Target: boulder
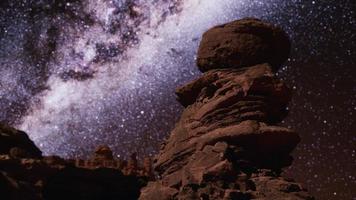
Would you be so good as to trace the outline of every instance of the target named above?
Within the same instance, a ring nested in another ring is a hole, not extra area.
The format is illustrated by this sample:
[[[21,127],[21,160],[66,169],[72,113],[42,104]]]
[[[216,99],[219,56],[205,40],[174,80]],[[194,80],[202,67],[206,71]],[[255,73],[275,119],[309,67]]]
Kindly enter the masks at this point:
[[[291,44],[288,36],[281,28],[254,18],[247,18],[214,27],[204,33],[200,44],[197,56],[197,65],[201,72],[205,72],[212,69],[231,68],[239,68],[256,65],[262,63],[269,63],[274,71],[277,71],[282,64],[286,61],[289,55]]]

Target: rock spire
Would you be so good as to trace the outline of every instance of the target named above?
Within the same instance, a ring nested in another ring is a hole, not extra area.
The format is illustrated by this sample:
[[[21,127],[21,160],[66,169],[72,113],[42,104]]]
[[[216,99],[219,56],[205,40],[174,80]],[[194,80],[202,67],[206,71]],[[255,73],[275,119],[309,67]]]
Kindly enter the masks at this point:
[[[177,89],[178,100],[185,108],[181,117],[169,137],[164,143],[155,161],[154,167],[161,178],[141,190],[141,200],[196,199],[210,200],[255,199],[291,199],[296,200],[313,199],[301,185],[291,180],[281,176],[282,168],[290,165],[292,160],[290,153],[300,141],[300,137],[295,131],[277,125],[287,114],[287,105],[291,98],[291,90],[279,79],[274,74],[287,58],[290,50],[290,42],[286,33],[280,28],[257,19],[247,18],[215,27],[209,30],[204,34],[198,51],[197,62],[198,67],[203,73],[201,77]]]

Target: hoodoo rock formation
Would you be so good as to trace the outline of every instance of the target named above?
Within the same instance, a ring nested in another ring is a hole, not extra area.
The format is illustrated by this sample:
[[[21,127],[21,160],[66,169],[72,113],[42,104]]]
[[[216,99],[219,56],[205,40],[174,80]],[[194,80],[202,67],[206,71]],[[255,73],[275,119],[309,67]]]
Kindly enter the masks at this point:
[[[198,52],[197,63],[200,70],[205,73],[199,78],[177,89],[176,93],[181,104],[186,107],[179,121],[167,140],[163,143],[160,152],[155,161],[154,167],[161,178],[141,190],[140,200],[198,199],[209,200],[226,200],[231,199],[242,200],[257,199],[274,200],[283,199],[298,200],[313,199],[301,185],[290,179],[281,177],[282,168],[290,165],[292,160],[290,153],[300,141],[299,135],[292,130],[277,125],[287,114],[286,108],[291,96],[291,90],[273,74],[287,58],[290,50],[290,43],[287,35],[279,28],[256,19],[247,18],[209,29],[204,35]]]
[[[203,75],[199,78],[177,89],[176,93],[179,101],[185,108],[183,114],[168,138],[163,144],[152,168],[151,159],[146,157],[141,166],[134,153],[128,161],[115,159],[109,146],[99,146],[89,160],[67,160],[54,156],[42,156],[41,152],[24,132],[0,124],[0,199],[13,200],[48,200],[65,199],[88,200],[110,199],[173,200],[248,200],[252,199],[267,200],[314,200],[302,186],[291,179],[281,177],[282,169],[292,163],[291,152],[300,141],[299,135],[292,130],[277,125],[287,114],[287,105],[291,98],[291,90],[279,79],[274,74],[287,58],[290,50],[290,43],[287,35],[282,29],[256,19],[248,18],[212,28],[204,34],[197,56],[197,64]],[[158,179],[154,178],[153,170],[157,171]]]

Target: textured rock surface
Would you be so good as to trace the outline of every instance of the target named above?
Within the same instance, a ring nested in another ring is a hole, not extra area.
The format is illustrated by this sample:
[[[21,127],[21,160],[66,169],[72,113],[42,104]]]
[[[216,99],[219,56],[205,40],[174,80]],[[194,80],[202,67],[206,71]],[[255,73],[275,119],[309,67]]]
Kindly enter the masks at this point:
[[[152,170],[150,165],[151,161],[147,159],[143,167],[138,167],[137,160],[129,166],[126,167],[130,173],[126,172],[120,168],[106,167],[106,165],[115,164],[110,148],[106,146],[99,146],[96,150],[93,157],[90,161],[95,167],[76,166],[76,160],[66,160],[56,156],[42,157],[40,151],[28,137],[26,133],[17,130],[8,126],[2,125],[0,131],[0,145],[1,150],[0,155],[0,199],[13,200],[46,200],[69,199],[83,200],[120,199],[138,199],[140,193],[140,189],[145,186],[148,180],[153,180]]]
[[[154,164],[155,169],[159,175],[160,179],[150,183],[141,190],[140,200],[200,199],[207,200],[230,200],[271,199],[310,200],[314,199],[300,184],[281,176],[282,168],[291,164],[292,160],[290,153],[300,141],[299,135],[292,130],[277,125],[287,114],[286,107],[291,98],[291,90],[272,73],[287,58],[290,44],[287,36],[278,28],[254,19],[244,19],[213,28],[205,33],[198,54],[198,65],[201,71],[206,71],[201,77],[177,89],[178,100],[185,108],[180,119],[168,138],[163,144]]]
[[[213,69],[220,68],[240,68],[266,62],[270,64],[275,72],[288,57],[290,49],[290,42],[288,37],[282,29],[254,18],[246,18],[215,27],[209,30],[204,34],[198,51],[197,60],[198,68],[203,72]]]
[[[16,157],[40,158],[42,157],[42,153],[29,138],[26,133],[23,132],[15,129],[4,124],[0,124],[0,154],[9,154]]]
[[[268,64],[262,64],[241,71],[229,70],[216,70],[210,71],[205,74],[199,79],[177,90],[178,96],[183,100],[186,92],[190,98],[196,96],[195,102],[187,107],[183,113],[181,119],[173,130],[167,143],[158,158],[156,166],[156,170],[171,172],[170,167],[177,165],[184,165],[184,162],[195,152],[202,149],[207,145],[213,145],[220,141],[227,141],[231,144],[240,146],[248,149],[250,153],[258,154],[262,154],[266,157],[278,154],[289,154],[299,141],[299,137],[297,133],[285,128],[267,125],[270,121],[277,122],[286,114],[285,108],[290,98],[290,93],[286,86],[280,81],[274,77]],[[180,159],[173,159],[176,155]],[[194,95],[194,90],[198,93]],[[203,81],[205,85],[201,85]],[[200,85],[202,88],[198,89]]]
[[[56,156],[42,157],[41,152],[28,137],[25,133],[0,124],[0,199],[18,200],[27,199],[33,200],[80,199],[86,200],[97,199],[136,199],[140,196],[140,200],[169,200],[173,199],[188,200],[200,199],[205,200],[248,200],[252,199],[267,200],[313,200],[306,190],[292,179],[287,179],[281,176],[282,168],[291,164],[292,160],[290,154],[300,140],[298,134],[292,130],[277,125],[287,114],[286,108],[292,94],[287,86],[272,73],[286,58],[289,47],[289,42],[283,31],[273,26],[254,19],[245,19],[211,29],[204,36],[198,55],[198,64],[201,70],[206,72],[199,78],[177,89],[178,101],[186,107],[179,121],[167,140],[163,144],[159,154],[155,160],[154,168],[159,176],[159,180],[150,182],[145,186],[148,179],[153,177],[150,158],[144,161],[144,166],[140,169],[135,153],[127,163],[115,160],[109,147],[100,146],[91,160],[65,160]]]
[[[123,174],[120,170],[105,168],[92,169],[78,168],[70,161],[54,156],[41,159],[23,158],[13,158],[8,155],[0,155],[0,194],[1,199],[12,200],[50,200],[65,199],[88,200],[111,199],[124,199],[133,200],[139,198],[140,190],[146,184],[148,177],[139,177],[134,175],[128,176]]]

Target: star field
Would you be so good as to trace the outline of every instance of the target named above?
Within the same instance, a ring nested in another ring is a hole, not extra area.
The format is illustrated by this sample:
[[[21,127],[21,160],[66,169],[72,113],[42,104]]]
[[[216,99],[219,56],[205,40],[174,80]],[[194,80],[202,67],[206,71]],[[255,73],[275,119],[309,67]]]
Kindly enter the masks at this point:
[[[257,17],[283,27],[290,35],[293,45],[290,58],[277,74],[294,89],[294,97],[289,107],[290,113],[282,124],[298,131],[303,139],[294,152],[295,163],[285,173],[303,183],[317,199],[356,199],[356,122],[356,52],[356,6],[353,0],[336,1],[276,0],[203,0],[152,0],[93,0],[39,1],[29,0],[13,1],[0,1],[0,109],[0,120],[25,130],[46,155],[54,154],[66,157],[87,157],[95,147],[101,144],[108,144],[118,157],[125,157],[134,152],[138,152],[140,157],[156,153],[163,138],[167,136],[180,115],[182,108],[175,99],[174,88],[201,75],[195,66],[195,55],[202,33],[212,26],[244,17]]]

